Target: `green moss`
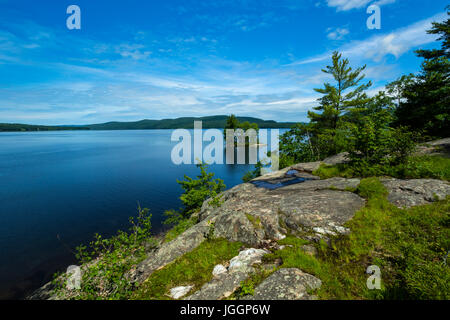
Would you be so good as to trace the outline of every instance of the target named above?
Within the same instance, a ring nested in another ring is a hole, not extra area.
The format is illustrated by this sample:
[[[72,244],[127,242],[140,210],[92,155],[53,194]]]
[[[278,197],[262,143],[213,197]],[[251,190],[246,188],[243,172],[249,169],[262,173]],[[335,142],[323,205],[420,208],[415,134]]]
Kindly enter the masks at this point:
[[[238,254],[242,243],[236,242],[230,242],[224,239],[211,239],[204,242],[191,252],[187,253],[162,269],[155,271],[138,289],[131,298],[139,300],[148,300],[171,299],[168,295],[170,289],[178,286],[187,285],[194,285],[193,291],[200,289],[202,285],[212,279],[212,271],[215,265],[222,263],[229,260]]]
[[[196,224],[196,220],[191,218],[187,219],[183,219],[173,227],[166,233],[164,241],[169,242],[177,238],[178,236],[191,227]]]
[[[249,214],[245,214],[247,218],[252,224],[255,229],[261,229],[262,227],[262,225],[260,217],[255,217]]]
[[[338,176],[343,176],[343,171],[340,167],[336,166],[331,166],[323,164],[321,164],[319,168],[314,171],[313,170],[313,175],[319,176],[322,179],[327,179]]]
[[[361,180],[359,185],[356,190],[356,191],[360,196],[364,198],[369,199],[377,197],[383,197],[387,196],[388,192],[387,190],[381,182],[376,178],[367,178],[362,180]]]
[[[248,295],[254,295],[254,291],[256,287],[260,284],[270,275],[275,271],[275,269],[271,270],[267,270],[263,268],[259,268],[253,273],[245,280],[240,283],[240,286],[231,297],[231,299],[235,299]]]

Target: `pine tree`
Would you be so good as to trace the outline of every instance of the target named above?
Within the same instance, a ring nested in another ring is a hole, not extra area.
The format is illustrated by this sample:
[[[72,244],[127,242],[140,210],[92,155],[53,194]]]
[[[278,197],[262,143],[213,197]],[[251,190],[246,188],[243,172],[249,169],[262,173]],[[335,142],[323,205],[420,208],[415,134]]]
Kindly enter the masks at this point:
[[[397,121],[397,125],[407,126],[412,130],[419,131],[434,137],[445,137],[450,136],[450,38],[450,19],[440,23],[433,23],[433,27],[427,31],[430,34],[437,34],[441,36],[437,39],[442,42],[441,49],[423,50],[416,51],[417,55],[425,59],[421,67],[421,71],[416,77],[413,82],[406,86],[404,94],[406,101],[402,102],[396,111]],[[449,16],[450,11],[446,12]]]
[[[339,153],[339,136],[338,132],[339,126],[343,124],[340,121],[345,114],[350,120],[353,113],[363,109],[370,100],[364,92],[373,84],[370,81],[366,83],[361,83],[365,76],[363,72],[366,66],[360,67],[354,70],[349,65],[349,59],[342,59],[342,53],[334,52],[332,58],[332,64],[321,71],[334,77],[335,84],[325,83],[323,88],[313,90],[324,95],[319,100],[320,104],[313,109],[322,113],[308,112],[312,127],[315,133],[315,144],[322,144],[324,148],[329,149],[324,151],[325,155]]]

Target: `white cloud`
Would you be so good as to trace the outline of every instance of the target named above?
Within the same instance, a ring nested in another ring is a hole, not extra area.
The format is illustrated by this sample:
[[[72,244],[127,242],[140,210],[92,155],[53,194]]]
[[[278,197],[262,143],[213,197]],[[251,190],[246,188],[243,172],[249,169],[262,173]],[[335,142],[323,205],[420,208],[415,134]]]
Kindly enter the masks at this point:
[[[327,38],[331,40],[342,40],[345,36],[349,34],[349,30],[346,28],[338,28],[334,29],[330,28],[328,29],[327,30]]]
[[[367,7],[373,0],[327,0],[327,3],[329,7],[336,7],[338,12],[339,11],[347,11],[353,9],[358,9],[363,7]],[[379,6],[387,4],[393,3],[397,0],[380,0],[376,2],[373,4],[379,5]]]
[[[374,36],[362,41],[353,41],[338,48],[336,50],[341,52],[347,58],[366,59],[370,59],[377,62],[387,55],[392,55],[398,58],[406,52],[412,49],[436,41],[436,36],[425,33],[431,28],[431,23],[435,21],[441,21],[445,19],[447,13],[441,13],[429,18],[418,22],[404,28],[401,28],[386,34]],[[325,61],[331,57],[331,51],[323,54],[294,62],[288,65],[302,65]]]

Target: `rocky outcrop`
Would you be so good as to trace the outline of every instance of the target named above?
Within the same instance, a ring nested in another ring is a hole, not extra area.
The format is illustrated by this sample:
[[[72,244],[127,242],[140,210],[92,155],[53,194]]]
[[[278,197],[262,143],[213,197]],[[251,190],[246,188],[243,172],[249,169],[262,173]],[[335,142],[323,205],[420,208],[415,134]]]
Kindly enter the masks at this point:
[[[365,203],[364,199],[347,190],[355,189],[359,184],[359,179],[332,178],[327,180],[307,180],[302,183],[295,184],[274,190],[268,190],[264,188],[259,188],[250,183],[243,184],[224,192],[222,199],[224,204],[217,208],[206,202],[197,216],[201,221],[215,219],[215,235],[233,241],[239,241],[252,245],[260,245],[266,240],[279,240],[290,230],[296,232],[312,232],[318,235],[346,232],[342,225],[350,219]],[[281,178],[273,174],[271,179],[266,180]]]
[[[321,282],[319,279],[296,268],[287,268],[285,269],[280,269],[275,272],[266,279],[254,290],[254,294],[246,296],[242,299],[247,300],[312,300],[316,298],[308,293],[311,291],[320,288]]]
[[[260,264],[263,256],[269,252],[265,250],[261,249],[250,248],[242,251],[235,257],[230,260],[228,268],[221,266],[225,269],[218,274],[216,273],[214,278],[194,294],[187,298],[187,300],[217,300],[227,298],[236,291],[244,280],[247,279],[254,270],[253,266],[256,264]]]
[[[402,208],[404,207],[408,208],[414,206],[428,204],[437,200],[443,200],[446,196],[450,194],[450,184],[445,181],[430,179],[420,179],[402,180],[390,178],[386,178],[384,179],[380,179],[383,184],[387,189],[389,193],[388,198],[389,201],[398,207]]]
[[[181,298],[187,294],[193,287],[192,285],[188,286],[181,286],[173,288],[170,291],[170,297],[174,299],[177,299]]]
[[[167,243],[163,243],[159,248],[138,266],[136,270],[131,276],[132,279],[137,282],[142,282],[150,276],[155,271],[165,266],[184,254],[193,250],[205,240],[210,227],[209,223],[206,221],[202,221],[192,227],[172,241]]]
[[[316,240],[350,232],[344,225],[365,205],[365,200],[355,192],[361,179],[334,178],[322,180],[312,174],[322,163],[331,164],[347,162],[347,154],[341,154],[319,162],[301,163],[288,168],[259,177],[249,183],[243,183],[222,193],[219,206],[211,204],[211,200],[205,201],[200,211],[195,215],[199,222],[172,241],[160,244],[159,248],[149,254],[147,258],[130,274],[130,278],[139,285],[149,277],[153,272],[166,266],[184,254],[193,250],[211,235],[244,243],[247,249],[241,251],[239,255],[223,265],[218,265],[213,269],[212,280],[202,286],[197,292],[193,292],[190,285],[171,289],[172,297],[193,300],[228,298],[254,271],[254,266],[261,263],[261,257],[267,253],[266,249],[278,246],[276,241],[284,238],[288,233],[300,235],[311,240]],[[246,299],[313,299],[309,292],[320,287],[320,280],[297,269],[279,269],[257,286],[253,296],[247,296]],[[399,207],[408,207],[430,203],[450,195],[450,184],[445,181],[428,179],[403,180],[384,177],[381,181],[388,191],[388,201]],[[50,291],[51,286],[47,285],[36,292],[32,297],[36,299],[47,299],[52,297]],[[316,254],[314,246],[306,246],[305,251],[312,255]]]
[[[450,138],[444,138],[446,139],[441,139],[429,142],[423,144],[418,146],[416,149],[416,155],[437,155],[446,157],[450,157]]]

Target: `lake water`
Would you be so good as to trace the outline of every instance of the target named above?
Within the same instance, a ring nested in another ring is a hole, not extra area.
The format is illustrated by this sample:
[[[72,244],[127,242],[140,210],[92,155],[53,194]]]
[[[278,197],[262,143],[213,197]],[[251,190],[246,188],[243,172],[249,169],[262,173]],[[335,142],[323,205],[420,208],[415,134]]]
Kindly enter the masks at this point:
[[[21,298],[49,280],[55,271],[62,270],[75,262],[73,251],[77,245],[90,241],[96,232],[109,237],[119,229],[128,229],[128,217],[136,214],[137,204],[149,208],[153,215],[153,225],[156,232],[161,230],[163,212],[168,209],[176,209],[180,207],[179,197],[182,191],[176,181],[186,175],[193,177],[199,172],[195,165],[174,165],[171,160],[171,150],[177,143],[170,140],[172,130],[145,130],[139,131],[74,131],[19,133],[0,133],[0,299]],[[248,165],[213,165],[209,168],[219,178],[223,179],[228,188],[240,183],[243,175],[254,166]]]

